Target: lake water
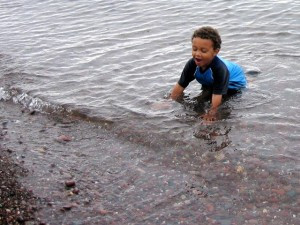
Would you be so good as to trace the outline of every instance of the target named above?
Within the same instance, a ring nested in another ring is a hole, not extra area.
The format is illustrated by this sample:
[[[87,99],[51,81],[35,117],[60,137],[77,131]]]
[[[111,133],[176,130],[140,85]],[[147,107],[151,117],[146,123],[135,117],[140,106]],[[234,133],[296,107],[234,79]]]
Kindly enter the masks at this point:
[[[224,177],[211,178],[214,172],[220,173],[222,169],[214,167],[211,160],[227,165],[228,161],[239,172],[248,171],[249,180],[243,182],[245,186],[255,183],[259,187],[265,179],[259,178],[259,173],[267,171],[277,177],[271,183],[289,193],[294,190],[299,197],[300,143],[300,63],[300,2],[295,0],[235,1],[214,0],[210,1],[189,0],[91,1],[84,0],[70,1],[0,0],[0,100],[12,100],[16,103],[29,108],[49,113],[69,113],[91,121],[112,132],[122,139],[147,148],[155,153],[151,162],[159,162],[184,174],[190,174],[208,180],[208,186],[229,187]],[[245,70],[249,84],[247,90],[225,103],[220,110],[220,119],[212,124],[204,123],[199,116],[208,106],[195,110],[195,105],[190,99],[198,94],[201,86],[194,80],[186,90],[186,99],[183,105],[165,98],[177,81],[186,62],[191,56],[191,47],[190,38],[193,31],[202,25],[211,25],[219,30],[223,42],[220,55],[225,58],[239,63]],[[299,202],[296,197],[290,199],[287,194],[281,202],[282,207],[290,206],[286,220],[292,223],[299,217]],[[215,217],[214,220],[226,225],[230,219]],[[287,181],[284,185],[277,179],[281,178]],[[229,198],[231,191],[222,193]],[[252,192],[260,192],[259,188],[253,188]],[[283,211],[276,208],[274,212],[278,213]],[[261,165],[263,170],[256,170]]]

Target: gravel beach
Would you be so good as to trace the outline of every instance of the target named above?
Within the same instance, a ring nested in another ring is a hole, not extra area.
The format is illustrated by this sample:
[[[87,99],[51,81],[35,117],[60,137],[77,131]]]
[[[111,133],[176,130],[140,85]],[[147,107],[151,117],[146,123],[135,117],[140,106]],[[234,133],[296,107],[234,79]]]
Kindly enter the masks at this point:
[[[26,176],[27,172],[26,169],[22,168],[19,164],[14,162],[14,159],[10,156],[11,150],[0,147],[0,176],[1,174],[0,183],[0,224],[24,224],[30,220],[34,224],[35,218],[36,205],[37,199],[33,195],[31,191],[27,190],[18,180],[19,176],[20,177]],[[1,131],[3,136],[3,129],[2,131]]]
[[[24,168],[21,161],[15,159],[16,154],[13,149],[6,147],[5,143],[7,139],[8,130],[7,125],[10,118],[18,118],[20,114],[20,110],[13,105],[0,102],[1,108],[1,114],[0,118],[1,122],[0,133],[0,224],[39,224],[39,221],[35,217],[35,213],[37,209],[37,205],[38,199],[33,195],[32,191],[29,190],[20,183],[20,178],[27,176],[29,172],[28,170]]]
[[[43,224],[62,224],[65,216],[65,213],[80,204],[79,201],[89,203],[83,194],[81,200],[70,200],[71,195],[79,195],[78,183],[74,182],[74,170],[69,163],[64,163],[64,160],[56,158],[51,158],[52,153],[50,151],[53,149],[62,153],[63,157],[68,157],[70,153],[66,152],[68,148],[66,143],[76,142],[75,147],[79,148],[78,144],[80,140],[75,141],[74,138],[82,128],[82,124],[85,124],[85,129],[91,125],[82,120],[79,124],[76,119],[71,120],[39,113],[35,111],[31,111],[13,103],[0,101],[0,210],[0,224],[24,224],[28,225]],[[102,141],[108,135],[104,132],[100,134]],[[73,167],[78,166],[77,161]]]
[[[236,157],[244,157],[242,151],[238,154],[229,147],[225,152],[205,152],[199,160],[199,168],[196,172],[188,169],[192,159],[185,166],[177,167],[171,157],[164,156],[165,152],[129,142],[107,131],[106,125],[68,117],[49,115],[23,109],[19,106],[9,102],[0,102],[0,224],[50,225],[65,224],[169,224],[230,224],[234,225],[251,224],[299,224],[299,175],[297,171],[282,175],[282,171],[273,169],[264,161],[255,156],[247,156],[247,163],[240,163]],[[277,159],[277,163],[293,160],[282,157]]]

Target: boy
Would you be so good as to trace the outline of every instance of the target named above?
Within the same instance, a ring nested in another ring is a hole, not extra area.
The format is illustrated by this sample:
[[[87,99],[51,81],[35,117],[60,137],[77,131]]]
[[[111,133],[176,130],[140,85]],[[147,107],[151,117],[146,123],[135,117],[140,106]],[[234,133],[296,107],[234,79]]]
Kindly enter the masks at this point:
[[[211,101],[211,109],[203,117],[204,120],[211,121],[216,120],[216,115],[218,108],[222,102],[222,98],[227,95],[236,93],[243,88],[245,88],[247,83],[243,70],[240,66],[232,62],[227,61],[216,55],[220,52],[222,40],[217,30],[209,26],[205,26],[195,30],[192,36],[192,58],[186,64],[179,80],[172,90],[170,97],[174,100],[178,100],[183,94],[184,89],[189,85],[189,83],[195,79],[202,84],[202,92],[198,99],[204,99],[209,97]]]

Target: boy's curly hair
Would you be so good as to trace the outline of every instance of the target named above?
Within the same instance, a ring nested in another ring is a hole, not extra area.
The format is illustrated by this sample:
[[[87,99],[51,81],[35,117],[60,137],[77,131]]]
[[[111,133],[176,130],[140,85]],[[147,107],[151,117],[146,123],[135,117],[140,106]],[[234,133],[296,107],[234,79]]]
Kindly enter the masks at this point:
[[[200,28],[196,30],[195,30],[192,36],[191,40],[198,37],[202,39],[208,39],[212,41],[214,49],[220,49],[222,41],[218,31],[215,29],[209,26],[205,26]]]

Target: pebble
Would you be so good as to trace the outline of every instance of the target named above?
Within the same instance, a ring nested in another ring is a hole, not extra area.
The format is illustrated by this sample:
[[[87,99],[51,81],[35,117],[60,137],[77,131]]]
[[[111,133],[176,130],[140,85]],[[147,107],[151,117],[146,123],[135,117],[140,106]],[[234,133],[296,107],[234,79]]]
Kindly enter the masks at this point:
[[[72,204],[67,205],[63,206],[62,211],[69,210],[70,210],[75,206]]]
[[[263,178],[268,178],[270,176],[269,172],[265,171],[263,171],[260,173],[260,177]]]
[[[236,172],[241,174],[245,172],[245,170],[243,166],[238,165],[236,168]]]
[[[223,160],[225,157],[226,156],[222,153],[219,153],[215,155],[216,160],[219,161]]]
[[[285,194],[285,190],[283,189],[272,189],[272,193],[273,192],[279,195],[284,195]]]
[[[287,192],[287,195],[292,198],[296,196],[297,196],[297,192],[293,190],[291,190]]]
[[[65,185],[68,189],[69,188],[75,187],[76,184],[74,180],[69,180],[65,181]]]
[[[263,213],[268,213],[268,210],[267,209],[263,209]]]
[[[35,115],[36,113],[36,111],[34,110],[32,110],[28,113],[31,115]]]
[[[208,204],[206,207],[207,211],[209,212],[213,212],[214,210],[214,205],[212,204]]]
[[[80,191],[79,189],[75,188],[72,190],[72,193],[78,195]]]
[[[99,212],[100,215],[105,215],[109,214],[109,211],[102,209],[100,209]]]
[[[22,216],[18,216],[20,217],[17,217],[17,221],[21,224],[25,222],[24,218]]]
[[[258,221],[256,219],[252,219],[248,221],[248,224],[258,224]]]
[[[37,224],[33,221],[27,221],[26,220],[25,225],[34,225]]]
[[[249,75],[255,76],[261,73],[261,69],[260,69],[257,67],[252,66],[247,68],[246,69],[245,73]]]
[[[46,153],[47,147],[41,147],[36,150],[41,153]]]
[[[70,142],[72,139],[72,137],[66,135],[62,135],[60,136],[59,136],[57,140],[59,141],[66,142]]]

